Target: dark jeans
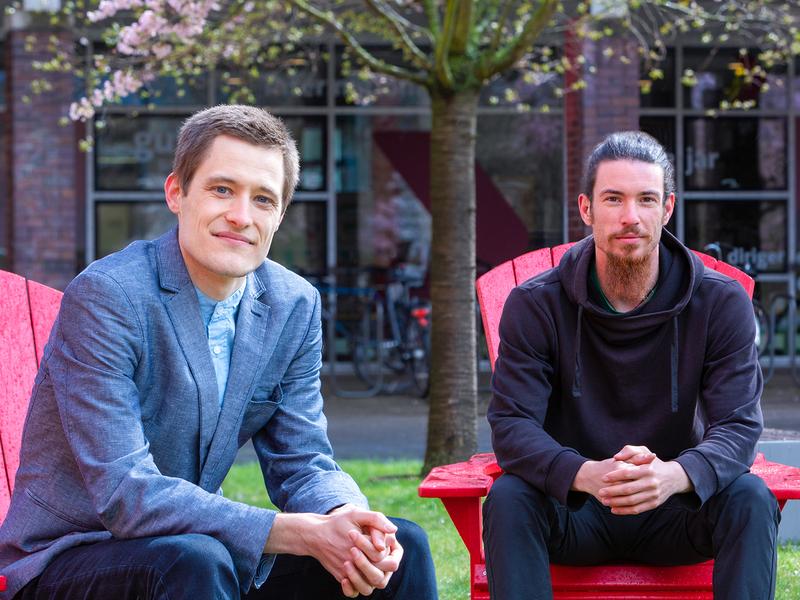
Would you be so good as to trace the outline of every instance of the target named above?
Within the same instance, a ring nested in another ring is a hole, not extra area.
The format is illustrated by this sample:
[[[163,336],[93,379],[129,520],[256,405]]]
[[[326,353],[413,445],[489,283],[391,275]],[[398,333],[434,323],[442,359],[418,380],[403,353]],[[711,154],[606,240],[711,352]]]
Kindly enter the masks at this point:
[[[90,600],[215,600],[239,598],[239,586],[231,558],[225,547],[213,537],[197,534],[106,541],[72,548],[59,555],[38,578],[32,581],[15,596],[15,600]],[[260,589],[251,588],[245,599],[250,600],[320,600],[345,598],[338,583],[317,561],[309,557],[279,555],[267,580]],[[404,556],[399,570],[391,578],[386,590],[376,590],[369,598],[377,600],[437,600],[435,573],[425,532],[414,523],[400,519],[391,519],[398,527],[397,537],[404,549]]]
[[[549,563],[569,565],[590,565],[622,561],[661,565],[693,564],[714,558],[713,586],[715,600],[763,600],[774,597],[776,566],[776,538],[780,515],[775,498],[760,478],[750,474],[743,475],[696,511],[690,510],[674,497],[658,508],[636,516],[616,516],[591,496],[580,510],[571,511],[514,475],[504,474],[494,484],[484,505],[484,536],[489,586],[492,600],[552,599]]]

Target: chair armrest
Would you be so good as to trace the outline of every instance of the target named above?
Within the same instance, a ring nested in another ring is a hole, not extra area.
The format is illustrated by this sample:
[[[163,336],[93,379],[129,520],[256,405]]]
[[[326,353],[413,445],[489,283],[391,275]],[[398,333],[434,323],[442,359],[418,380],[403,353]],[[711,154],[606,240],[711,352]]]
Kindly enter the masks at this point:
[[[450,464],[436,467],[427,475],[418,488],[419,496],[429,498],[452,498],[481,497],[486,496],[495,478],[502,472],[497,465],[494,454],[485,453],[475,455],[466,462]]]
[[[484,563],[482,543],[482,497],[486,496],[494,481],[502,472],[495,460],[494,453],[476,454],[466,462],[446,465],[434,468],[418,487],[419,497],[439,498],[450,516],[469,553],[471,570]]]
[[[800,468],[784,465],[766,460],[763,454],[759,452],[751,468],[752,473],[762,478],[768,487],[776,497],[782,507],[788,499],[800,499]]]

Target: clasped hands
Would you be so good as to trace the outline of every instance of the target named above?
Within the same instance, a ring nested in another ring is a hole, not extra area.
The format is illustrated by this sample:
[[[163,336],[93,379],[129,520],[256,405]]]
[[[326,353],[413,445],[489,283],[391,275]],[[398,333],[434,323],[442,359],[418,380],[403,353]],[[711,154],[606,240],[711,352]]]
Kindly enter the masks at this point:
[[[403,555],[403,548],[394,536],[398,528],[382,514],[345,504],[324,515],[308,513],[281,513],[277,515],[265,547],[265,553],[305,555],[314,557],[340,584],[344,595],[353,598],[359,595],[369,595],[376,589],[385,589],[391,576],[398,568]]]
[[[367,596],[375,589],[384,589],[392,575],[398,568],[403,555],[403,549],[395,537],[396,526],[381,513],[359,509],[351,505],[343,505],[328,514],[334,518],[341,518],[343,523],[337,524],[336,529],[340,532],[347,527],[346,535],[351,544],[348,550],[350,556],[341,556],[341,574],[334,563],[330,569],[323,561],[323,565],[340,582],[344,595],[353,598],[360,594]]]
[[[588,493],[610,508],[614,515],[634,515],[656,508],[665,502],[672,495],[691,491],[693,486],[682,466],[674,461],[663,462],[645,446],[626,445],[613,457],[600,461],[588,461],[581,466],[573,482],[572,489]]]

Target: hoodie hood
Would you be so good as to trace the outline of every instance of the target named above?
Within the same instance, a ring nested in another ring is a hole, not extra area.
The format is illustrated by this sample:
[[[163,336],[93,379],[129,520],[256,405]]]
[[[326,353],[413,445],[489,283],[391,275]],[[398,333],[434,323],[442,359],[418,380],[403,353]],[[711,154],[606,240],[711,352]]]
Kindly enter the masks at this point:
[[[650,338],[653,343],[661,343],[666,338],[670,346],[669,356],[671,412],[678,412],[678,375],[679,316],[686,307],[702,281],[704,267],[701,260],[676,239],[669,231],[663,229],[659,249],[659,271],[656,292],[649,301],[629,312],[619,314],[611,313],[594,301],[589,289],[590,269],[595,259],[595,248],[594,239],[591,235],[577,243],[565,254],[558,267],[558,276],[566,295],[578,308],[578,313],[575,342],[575,371],[572,395],[577,398],[582,394],[582,368],[581,343],[588,327],[593,336],[609,346],[609,352],[629,344],[641,345],[643,339]]]
[[[590,235],[572,246],[559,263],[559,279],[570,301],[583,308],[587,314],[605,323],[608,328],[621,332],[657,325],[676,316],[682,312],[701,283],[704,267],[701,260],[676,239],[669,231],[664,229],[659,246],[659,271],[657,292],[651,300],[630,312],[619,314],[610,313],[593,301],[589,292],[589,270],[595,259],[594,237]]]

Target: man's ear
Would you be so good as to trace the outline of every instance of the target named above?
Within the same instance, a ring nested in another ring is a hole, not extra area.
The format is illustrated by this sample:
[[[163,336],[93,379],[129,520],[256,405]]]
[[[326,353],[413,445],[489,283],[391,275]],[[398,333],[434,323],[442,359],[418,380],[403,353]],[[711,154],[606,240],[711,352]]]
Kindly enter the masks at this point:
[[[578,198],[579,209],[581,217],[585,225],[592,226],[592,220],[591,201],[589,197],[584,194],[580,194]]]
[[[664,204],[664,215],[662,221],[662,225],[666,225],[669,221],[674,211],[675,204],[676,200],[674,193],[670,193],[667,199]]]
[[[180,213],[182,194],[179,179],[175,173],[171,172],[167,177],[165,181],[164,188],[166,202],[170,211],[176,215]]]

